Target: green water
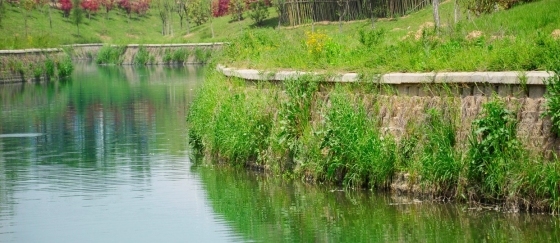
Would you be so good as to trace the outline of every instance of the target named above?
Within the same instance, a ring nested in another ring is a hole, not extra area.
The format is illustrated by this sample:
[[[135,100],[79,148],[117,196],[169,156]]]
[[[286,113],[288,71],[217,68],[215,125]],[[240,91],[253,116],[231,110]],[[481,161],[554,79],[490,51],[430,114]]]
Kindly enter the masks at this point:
[[[0,86],[0,242],[485,242],[555,242],[560,240],[560,221],[558,216],[502,213],[472,210],[464,205],[427,203],[416,199],[362,191],[343,191],[336,188],[292,182],[248,171],[195,165],[189,159],[185,116],[196,89],[201,83],[204,70],[200,67],[154,67],[144,68],[100,66],[79,62],[73,76],[67,81],[37,84],[13,84]]]

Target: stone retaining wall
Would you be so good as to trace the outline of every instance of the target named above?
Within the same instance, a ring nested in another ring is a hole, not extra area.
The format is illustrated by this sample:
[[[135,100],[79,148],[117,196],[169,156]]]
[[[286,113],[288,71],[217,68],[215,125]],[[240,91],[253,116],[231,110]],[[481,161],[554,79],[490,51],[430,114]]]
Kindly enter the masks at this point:
[[[47,59],[57,62],[66,56],[62,49],[58,48],[49,48],[47,49],[34,49],[12,50],[0,50],[0,84],[4,83],[23,82],[34,80],[41,80],[45,78],[45,71],[43,67]]]
[[[471,128],[472,121],[478,117],[483,110],[483,104],[494,98],[502,99],[508,108],[516,113],[518,122],[517,133],[519,138],[527,148],[538,153],[543,153],[547,156],[560,154],[560,140],[551,132],[552,126],[550,119],[542,116],[546,108],[546,100],[543,96],[546,90],[543,80],[553,75],[545,72],[463,72],[461,73],[392,73],[378,76],[363,80],[359,80],[359,75],[354,73],[326,76],[325,82],[351,83],[356,82],[373,82],[384,84],[391,91],[379,94],[367,94],[366,100],[375,100],[378,104],[380,124],[382,130],[394,136],[399,140],[411,132],[406,130],[423,123],[427,116],[426,111],[430,108],[440,108],[445,107],[455,110],[457,118],[457,140],[460,146],[466,146]],[[219,65],[217,69],[226,76],[237,77],[250,80],[280,81],[306,74],[321,74],[291,71],[267,72],[255,70],[227,68]]]
[[[159,65],[162,64],[170,64],[162,59],[166,51],[171,52],[181,49],[185,49],[192,53],[196,50],[199,49],[206,51],[213,51],[221,48],[225,43],[186,43],[184,44],[132,44],[126,45],[124,54],[123,55],[123,65],[130,65],[134,64],[134,58],[141,46],[144,46],[150,55],[154,57],[154,62],[149,64]],[[95,59],[99,51],[105,44],[78,44],[65,46],[72,51],[71,52],[74,59]],[[180,64],[199,64],[202,62],[198,61],[191,53],[191,55],[186,62]]]

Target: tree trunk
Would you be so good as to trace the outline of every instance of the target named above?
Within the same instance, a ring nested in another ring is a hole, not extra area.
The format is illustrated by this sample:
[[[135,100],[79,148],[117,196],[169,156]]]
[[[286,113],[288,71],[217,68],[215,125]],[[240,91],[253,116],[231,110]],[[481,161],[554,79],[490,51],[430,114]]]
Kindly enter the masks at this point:
[[[214,40],[215,36],[213,25],[213,17],[211,17],[210,24],[212,36],[212,40],[213,38]]]
[[[48,9],[49,7],[49,13],[48,11],[49,17],[49,22],[50,28],[52,31],[52,21],[51,12],[51,8],[49,4]]]
[[[455,0],[454,7],[454,23],[457,24],[459,20],[460,16],[459,2],[458,1],[460,0]]]
[[[180,30],[184,29],[183,28],[183,17],[180,16]]]
[[[436,31],[439,31],[440,24],[439,9],[439,0],[433,0],[433,14],[435,27]]]
[[[27,10],[24,17],[25,36],[27,39],[28,34],[27,27],[27,21],[28,15]]]

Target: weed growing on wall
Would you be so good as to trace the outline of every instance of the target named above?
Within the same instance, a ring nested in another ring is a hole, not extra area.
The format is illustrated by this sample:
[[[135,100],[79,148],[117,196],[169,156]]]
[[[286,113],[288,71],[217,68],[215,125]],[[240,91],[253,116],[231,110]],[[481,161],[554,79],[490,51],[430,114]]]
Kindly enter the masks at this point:
[[[278,138],[277,142],[280,148],[286,152],[288,161],[282,170],[288,169],[289,170],[293,168],[294,164],[294,157],[301,152],[301,138],[310,125],[311,117],[312,107],[318,87],[317,81],[311,76],[306,76],[299,78],[286,80],[284,83],[284,88],[286,97],[284,101],[280,103],[280,108],[278,112],[279,120],[278,118],[279,127],[277,137]]]
[[[108,46],[103,46],[99,51],[96,59],[96,63],[99,64],[117,64],[117,65],[122,63],[123,59],[122,55],[123,55],[126,48],[125,46],[112,46],[106,45]]]
[[[556,69],[558,70],[554,70],[554,75],[544,81],[546,88],[545,99],[546,97],[546,109],[542,116],[549,116],[552,122],[552,129],[554,133],[558,136],[560,136],[560,67]]]
[[[141,45],[140,45],[136,54],[134,57],[133,63],[136,65],[146,65],[154,62],[154,57],[150,55],[145,46]]]
[[[53,77],[54,77],[55,73],[55,63],[52,59],[48,58],[45,61],[45,74],[47,78],[47,79]]]
[[[260,152],[266,150],[272,124],[272,120],[267,96],[256,91],[247,92],[243,81],[217,79],[215,80],[210,79],[204,85],[190,110],[188,118],[190,125],[192,143],[202,147],[210,153],[210,157],[219,161],[226,161],[232,165],[241,166],[257,161]]]
[[[209,62],[209,61],[212,56],[212,50],[205,49],[201,48],[196,48],[194,51],[194,56],[196,60],[202,63],[206,63]]]
[[[516,131],[517,121],[513,113],[505,108],[504,104],[498,100],[494,100],[483,105],[483,116],[473,122],[473,126],[471,134],[469,138],[470,147],[468,153],[467,177],[470,189],[488,199],[505,198],[509,189],[512,189],[512,183],[515,179],[514,173],[517,169],[523,154],[523,150],[520,143],[516,137]]]
[[[187,50],[183,48],[179,48],[174,51],[172,55],[172,59],[174,62],[182,64],[187,61],[190,54],[191,53]]]
[[[331,181],[339,181],[348,186],[355,186],[360,187],[368,184],[374,187],[386,187],[394,171],[395,161],[394,151],[395,147],[394,140],[390,137],[382,137],[373,121],[368,118],[366,110],[362,105],[353,103],[349,98],[349,93],[339,90],[330,95],[330,107],[325,117],[325,135],[322,144],[322,149],[326,154],[326,158],[322,166],[322,176]]]
[[[517,120],[515,113],[507,109],[503,100],[495,98],[484,104],[479,117],[472,122],[467,146],[456,145],[461,107],[454,97],[444,101],[433,98],[418,98],[410,99],[423,102],[426,108],[415,124],[409,121],[406,129],[408,133],[399,138],[398,145],[390,130],[385,130],[388,121],[380,120],[381,109],[386,109],[390,118],[401,116],[388,110],[409,103],[399,103],[398,96],[376,93],[371,87],[346,85],[328,86],[309,76],[289,80],[281,84],[247,82],[236,78],[227,78],[215,72],[208,75],[189,110],[188,118],[190,143],[208,159],[220,163],[227,163],[237,167],[258,165],[280,175],[343,185],[349,187],[388,188],[396,172],[408,173],[409,187],[420,181],[425,193],[452,198],[460,198],[472,202],[494,203],[511,209],[546,210],[558,211],[560,207],[560,164],[557,159],[550,160],[542,156],[525,150],[516,136]],[[443,89],[442,96],[452,91]],[[420,192],[411,187],[412,192]]]
[[[427,186],[435,186],[437,191],[445,193],[456,188],[460,169],[460,154],[455,147],[455,133],[456,131],[455,122],[450,116],[450,114],[446,114],[436,109],[432,108],[427,111],[428,117],[424,124],[423,130],[424,136],[423,150],[422,152],[420,172],[422,179]]]
[[[60,78],[69,76],[72,72],[74,69],[71,58],[68,55],[67,57],[63,59],[57,63],[57,74]]]

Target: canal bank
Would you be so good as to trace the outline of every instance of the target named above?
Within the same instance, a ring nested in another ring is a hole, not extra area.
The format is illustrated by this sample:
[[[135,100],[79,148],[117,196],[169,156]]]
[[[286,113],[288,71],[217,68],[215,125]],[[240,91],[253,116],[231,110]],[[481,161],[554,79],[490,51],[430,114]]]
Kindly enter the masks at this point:
[[[0,50],[0,84],[18,82],[39,81],[58,77],[59,76],[67,76],[69,71],[68,63],[71,63],[67,54],[61,48],[49,48],[47,49],[34,49],[12,50]]]
[[[60,48],[34,49],[12,50],[0,50],[0,84],[5,83],[40,81],[49,80],[53,78],[66,77],[72,73],[72,65],[71,60],[93,60],[100,64],[139,65],[186,65],[203,64],[208,62],[213,53],[220,50],[225,43],[191,43],[189,44],[144,44],[146,45],[132,44],[119,46],[115,45],[97,44],[83,44],[65,45]],[[105,58],[106,55],[113,56],[109,58]],[[113,59],[108,63],[107,59]]]
[[[418,194],[437,199],[451,199],[475,203],[496,205],[503,210],[517,211],[521,210],[556,212],[558,205],[560,169],[556,157],[560,147],[550,117],[543,115],[547,109],[545,80],[554,76],[545,72],[537,72],[407,74],[367,75],[348,74],[338,75],[312,75],[300,72],[268,72],[253,70],[236,70],[219,66],[218,71],[208,77],[189,114],[192,142],[206,159],[241,166],[257,166],[273,173],[288,175],[310,181],[333,183],[347,187],[362,187]]]

